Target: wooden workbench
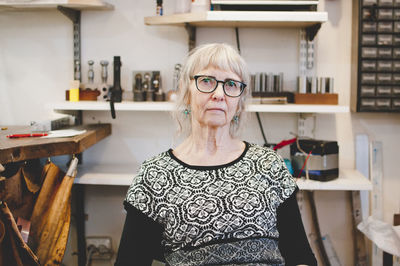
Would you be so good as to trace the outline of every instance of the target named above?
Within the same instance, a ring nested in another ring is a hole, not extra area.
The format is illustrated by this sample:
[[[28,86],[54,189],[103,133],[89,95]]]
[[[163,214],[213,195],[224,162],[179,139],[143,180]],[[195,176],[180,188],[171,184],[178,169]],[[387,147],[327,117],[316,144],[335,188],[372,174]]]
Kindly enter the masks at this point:
[[[0,163],[3,164],[20,161],[39,158],[70,154],[77,154],[81,153],[107,136],[111,135],[111,124],[92,124],[72,127],[74,129],[81,130],[86,129],[85,133],[73,137],[57,138],[47,138],[35,137],[11,139],[7,138],[6,135],[15,134],[30,133],[30,126],[1,126],[0,135]]]

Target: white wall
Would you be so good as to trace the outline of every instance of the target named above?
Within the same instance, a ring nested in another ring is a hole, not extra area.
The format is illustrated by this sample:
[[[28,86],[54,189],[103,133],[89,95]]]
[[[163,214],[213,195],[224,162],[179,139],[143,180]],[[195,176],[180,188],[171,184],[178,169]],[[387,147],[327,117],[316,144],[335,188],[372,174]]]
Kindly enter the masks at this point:
[[[72,24],[64,15],[55,11],[0,12],[0,125],[28,124],[32,120],[41,120],[52,112],[46,107],[46,103],[63,100],[66,90],[73,75],[72,46]],[[132,79],[131,72],[135,70],[161,70],[164,89],[171,88],[174,63],[181,63],[187,52],[187,33],[183,27],[155,26],[144,26],[143,17],[153,15],[155,11],[155,1],[138,0],[134,1],[110,0],[116,10],[106,12],[82,11],[82,49],[83,81],[87,80],[87,60],[95,60],[95,80],[99,81],[100,72],[99,61],[105,59],[112,61],[113,55],[121,55],[122,64],[122,86],[127,91],[131,90]],[[84,112],[84,123],[112,122],[112,136],[95,145],[84,153],[84,163],[113,164],[121,163],[138,164],[150,156],[174,146],[177,141],[174,137],[174,125],[168,114],[163,112],[117,112],[117,119],[112,121],[109,112]],[[384,160],[384,220],[392,222],[393,213],[400,211],[400,182],[397,163],[398,137],[400,130],[400,114],[340,114],[335,115],[318,115],[316,137],[329,140],[338,140],[340,147],[340,168],[354,168],[354,135],[360,133],[368,134],[371,139],[383,142]],[[350,104],[351,1],[339,0],[320,1],[319,9],[328,11],[329,21],[323,25],[316,39],[317,47],[317,74],[323,76],[333,76],[341,104]],[[262,29],[240,28],[241,51],[252,72],[260,71],[285,72],[285,88],[293,88],[298,68],[298,31],[294,29]],[[85,206],[88,216],[86,224],[87,235],[107,235],[113,237],[113,245],[117,248],[124,218],[122,203],[127,187],[89,186],[86,190],[87,200]],[[351,216],[348,192],[315,192],[322,233],[329,234],[343,266],[353,264]],[[297,115],[289,114],[261,114],[268,141],[275,142],[291,137],[290,132],[296,132]],[[216,41],[236,45],[234,28],[197,28],[197,44]],[[263,142],[254,113],[243,135],[243,139],[262,144]],[[66,265],[76,265],[76,256],[71,255],[76,249],[73,234],[64,261]],[[306,200],[301,202],[306,229],[311,224]],[[174,1],[165,1],[165,14],[173,13]]]

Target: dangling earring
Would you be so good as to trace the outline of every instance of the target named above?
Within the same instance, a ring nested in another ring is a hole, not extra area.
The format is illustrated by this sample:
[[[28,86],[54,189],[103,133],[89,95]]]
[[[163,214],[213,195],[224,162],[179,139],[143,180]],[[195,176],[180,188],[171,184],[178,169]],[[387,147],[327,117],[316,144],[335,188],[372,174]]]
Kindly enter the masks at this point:
[[[233,120],[235,124],[238,124],[239,122],[239,116],[238,115],[234,115]]]
[[[186,108],[185,108],[183,112],[186,118],[190,115],[191,111],[190,109]]]

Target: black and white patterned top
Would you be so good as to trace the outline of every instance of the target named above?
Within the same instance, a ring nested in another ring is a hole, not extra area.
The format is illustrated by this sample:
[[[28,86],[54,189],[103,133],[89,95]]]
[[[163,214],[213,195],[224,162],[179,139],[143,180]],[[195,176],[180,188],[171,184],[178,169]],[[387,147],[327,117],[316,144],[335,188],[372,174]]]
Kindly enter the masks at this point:
[[[246,143],[246,148],[240,157],[228,164],[216,166],[197,166],[187,165],[174,156],[171,150],[162,153],[144,162],[128,191],[125,201],[164,227],[163,244],[166,253],[165,258],[170,265],[200,265],[212,262],[224,263],[224,259],[230,262],[242,263],[246,261],[246,255],[250,260],[259,257],[257,261],[268,261],[274,264],[280,264],[284,263],[278,248],[277,209],[279,205],[292,195],[296,188],[296,183],[287,169],[281,157],[273,150],[253,144]],[[246,245],[250,248],[242,248]]]

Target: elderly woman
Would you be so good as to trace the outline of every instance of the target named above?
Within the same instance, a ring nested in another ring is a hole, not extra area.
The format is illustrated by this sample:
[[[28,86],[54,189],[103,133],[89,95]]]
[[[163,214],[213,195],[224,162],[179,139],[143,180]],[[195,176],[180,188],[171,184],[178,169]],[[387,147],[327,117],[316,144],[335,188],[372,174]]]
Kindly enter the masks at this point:
[[[242,123],[246,98],[250,93],[247,85],[249,80],[246,64],[238,53],[231,47],[225,44],[207,44],[196,48],[190,54],[182,70],[177,107],[176,117],[182,130],[187,133],[186,139],[178,146],[160,154],[144,162],[129,189],[124,203],[127,215],[121,239],[116,265],[151,265],[153,259],[164,261],[170,266],[185,265],[296,265],[301,264],[316,265],[316,261],[307,240],[295,196],[298,189],[294,180],[288,171],[282,159],[273,150],[243,141],[236,137],[237,131]]]

